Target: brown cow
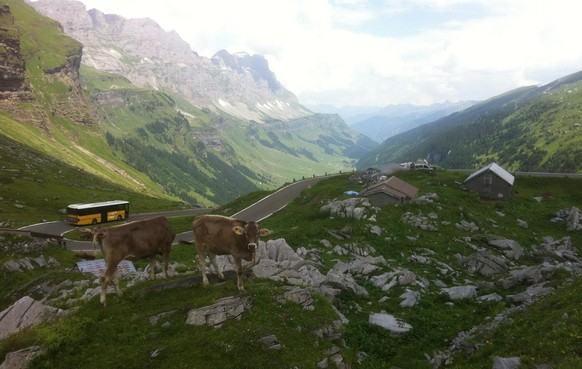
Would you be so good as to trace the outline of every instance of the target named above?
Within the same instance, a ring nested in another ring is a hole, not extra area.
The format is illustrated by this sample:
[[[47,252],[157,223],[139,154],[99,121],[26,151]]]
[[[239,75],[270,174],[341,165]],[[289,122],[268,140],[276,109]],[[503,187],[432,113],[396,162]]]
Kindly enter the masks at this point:
[[[268,236],[270,232],[266,229],[260,229],[259,224],[253,221],[245,221],[228,217],[213,215],[203,215],[196,218],[192,225],[204,286],[209,284],[206,272],[206,265],[205,254],[207,254],[211,262],[217,271],[219,278],[224,280],[224,276],[217,264],[216,259],[216,255],[232,255],[235,263],[237,274],[237,285],[239,290],[244,290],[242,278],[242,259],[253,263],[246,265],[245,269],[249,268],[255,265],[259,262],[260,256],[256,249],[258,245],[259,236]]]
[[[100,301],[105,307],[106,303],[106,292],[109,282],[113,283],[118,296],[122,296],[122,292],[119,286],[119,275],[116,267],[123,259],[128,258],[137,260],[148,257],[150,258],[150,278],[155,279],[155,267],[156,255],[162,255],[164,277],[167,278],[167,269],[170,250],[175,234],[165,217],[158,217],[152,219],[137,221],[122,225],[109,228],[93,228],[93,250],[98,243],[103,253],[106,265],[105,273],[101,277],[101,290]]]

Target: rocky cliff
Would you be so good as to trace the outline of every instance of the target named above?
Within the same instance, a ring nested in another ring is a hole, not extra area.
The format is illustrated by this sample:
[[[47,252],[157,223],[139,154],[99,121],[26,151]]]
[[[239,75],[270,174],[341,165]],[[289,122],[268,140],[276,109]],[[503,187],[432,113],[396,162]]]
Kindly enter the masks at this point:
[[[151,19],[128,19],[115,15],[105,14],[95,9],[86,10],[85,5],[77,1],[57,0],[40,0],[30,4],[39,12],[62,23],[65,33],[84,44],[82,63],[100,70],[121,74],[137,86],[150,88],[180,95],[195,106],[221,110],[241,118],[261,122],[271,118],[285,120],[311,115],[310,111],[300,105],[295,96],[281,85],[269,69],[267,61],[262,56],[232,55],[225,51],[218,52],[211,60],[200,56],[175,32],[167,32]]]
[[[20,46],[20,39],[17,31],[14,25],[14,18],[8,5],[2,5],[0,8],[0,100],[6,100],[15,97],[26,99],[31,99],[30,87],[26,78],[25,67],[25,63]]]
[[[31,35],[22,32],[15,20],[9,5],[3,5],[0,10],[0,110],[10,113],[16,119],[43,128],[47,133],[51,121],[47,113],[55,117],[62,116],[73,122],[82,124],[93,123],[92,110],[84,95],[80,84],[79,69],[81,59],[82,45],[69,38],[65,40],[58,38],[53,38],[50,45],[44,45],[53,50],[57,50],[57,46],[63,50],[64,57],[47,56],[44,49],[37,46],[46,40],[30,39]],[[26,54],[31,65],[24,60]],[[38,93],[41,85],[43,92]]]

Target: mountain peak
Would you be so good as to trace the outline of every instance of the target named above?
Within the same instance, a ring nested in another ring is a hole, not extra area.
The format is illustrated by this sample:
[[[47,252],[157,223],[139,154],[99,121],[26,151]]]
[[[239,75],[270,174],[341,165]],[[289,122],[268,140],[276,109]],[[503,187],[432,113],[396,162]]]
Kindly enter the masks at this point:
[[[214,64],[219,67],[226,67],[239,73],[250,73],[255,81],[258,83],[266,82],[269,88],[273,93],[283,88],[283,87],[277,79],[275,75],[269,68],[268,62],[264,56],[257,54],[251,55],[245,52],[238,52],[231,54],[227,51],[223,49],[214,54],[214,55],[211,59]]]

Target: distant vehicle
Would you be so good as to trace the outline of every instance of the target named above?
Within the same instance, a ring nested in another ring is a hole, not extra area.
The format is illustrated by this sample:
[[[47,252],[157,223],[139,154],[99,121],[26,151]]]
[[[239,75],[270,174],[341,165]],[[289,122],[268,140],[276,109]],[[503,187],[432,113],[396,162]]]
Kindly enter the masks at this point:
[[[432,173],[435,169],[434,167],[429,165],[425,163],[414,163],[410,165],[410,169],[413,170],[421,170],[428,171]]]
[[[126,219],[129,215],[129,202],[122,200],[113,200],[109,201],[92,203],[84,203],[72,204],[67,207],[67,222],[74,225],[85,225],[102,223]]]

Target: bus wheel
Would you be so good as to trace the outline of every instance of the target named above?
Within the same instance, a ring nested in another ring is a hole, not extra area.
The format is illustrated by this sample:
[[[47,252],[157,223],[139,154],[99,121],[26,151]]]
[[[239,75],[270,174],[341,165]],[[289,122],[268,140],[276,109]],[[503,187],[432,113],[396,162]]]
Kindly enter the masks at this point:
[[[95,219],[92,220],[92,225],[96,225],[97,224],[97,220]]]
[[[117,220],[119,221],[123,219],[124,218],[120,215],[118,215]]]

